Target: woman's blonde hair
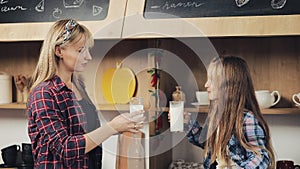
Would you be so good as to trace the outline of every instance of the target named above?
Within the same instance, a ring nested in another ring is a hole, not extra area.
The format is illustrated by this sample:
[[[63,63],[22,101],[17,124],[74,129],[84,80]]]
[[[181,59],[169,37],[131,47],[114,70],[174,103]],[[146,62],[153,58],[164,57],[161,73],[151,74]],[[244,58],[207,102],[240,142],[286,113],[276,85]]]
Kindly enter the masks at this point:
[[[86,44],[88,47],[92,47],[94,43],[93,37],[90,31],[84,26],[78,23],[73,19],[62,19],[64,20],[59,20],[54,23],[50,29],[43,43],[40,53],[39,59],[36,67],[31,79],[31,89],[32,89],[42,82],[51,79],[57,72],[58,63],[60,58],[55,55],[55,50],[56,46],[66,46],[71,45],[77,42],[84,36],[86,39]]]
[[[211,151],[211,158],[212,162],[219,158],[227,161],[228,150],[227,149],[227,145],[232,135],[235,135],[242,147],[252,151],[257,154],[259,154],[258,149],[260,147],[249,144],[244,136],[243,127],[243,120],[245,109],[252,111],[258,122],[262,127],[266,135],[266,143],[265,147],[270,157],[270,163],[269,168],[273,169],[275,165],[275,157],[272,146],[271,141],[269,128],[263,117],[257,102],[253,84],[247,63],[242,58],[231,56],[227,57],[222,57],[213,59],[209,66],[208,73],[209,77],[213,84],[214,88],[218,94],[218,99],[211,101],[209,114],[208,117],[209,120],[207,137],[206,152]]]

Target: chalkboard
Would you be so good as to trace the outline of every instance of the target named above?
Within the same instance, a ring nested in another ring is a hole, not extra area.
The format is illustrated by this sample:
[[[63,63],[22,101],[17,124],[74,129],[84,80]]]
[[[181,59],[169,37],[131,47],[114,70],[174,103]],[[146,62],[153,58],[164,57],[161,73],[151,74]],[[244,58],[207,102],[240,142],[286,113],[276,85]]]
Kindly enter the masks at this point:
[[[106,18],[108,12],[109,4],[109,0],[0,0],[0,6],[1,10],[0,17],[0,23],[31,22],[49,22],[54,21],[65,18],[74,18],[79,21],[87,21],[102,20]]]
[[[209,17],[214,17],[239,16],[248,16],[271,15],[285,15],[300,14],[300,0],[146,0],[144,11],[144,16],[146,19],[167,18],[186,18]]]

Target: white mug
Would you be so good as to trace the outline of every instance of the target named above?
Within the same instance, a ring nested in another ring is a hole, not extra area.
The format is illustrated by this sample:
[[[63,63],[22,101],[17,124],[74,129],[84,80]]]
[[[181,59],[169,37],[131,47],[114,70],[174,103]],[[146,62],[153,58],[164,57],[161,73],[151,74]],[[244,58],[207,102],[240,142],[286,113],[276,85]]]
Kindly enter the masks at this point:
[[[300,106],[300,93],[296,93],[298,94],[294,94],[292,97],[293,102],[298,106]],[[297,100],[298,100],[298,101],[297,102]]]
[[[268,108],[275,105],[280,101],[281,97],[279,91],[272,91],[272,92],[268,90],[259,90],[255,91],[256,98],[260,108],[265,109],[263,108]],[[277,99],[275,99],[275,94],[277,95]]]

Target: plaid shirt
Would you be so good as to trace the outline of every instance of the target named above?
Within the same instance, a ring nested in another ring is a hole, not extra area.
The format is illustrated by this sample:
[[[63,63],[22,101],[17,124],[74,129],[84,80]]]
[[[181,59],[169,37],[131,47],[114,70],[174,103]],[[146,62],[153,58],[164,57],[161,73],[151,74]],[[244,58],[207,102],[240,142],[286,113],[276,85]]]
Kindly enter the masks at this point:
[[[244,112],[244,120],[243,129],[244,135],[249,144],[261,147],[259,150],[259,156],[253,152],[242,147],[235,136],[233,134],[232,136],[227,144],[230,156],[232,161],[236,164],[239,169],[243,168],[244,169],[267,169],[270,163],[270,159],[267,150],[265,149],[266,141],[266,137],[263,129],[260,125],[255,117],[252,112]],[[200,126],[198,122],[194,122],[187,136],[189,141],[193,144],[203,148],[205,144],[198,141],[199,140],[202,128]],[[210,152],[204,160],[204,168],[206,169],[213,168],[208,164],[210,164]]]
[[[32,90],[27,103],[28,125],[28,133],[32,143],[35,168],[42,169],[81,169],[88,168],[88,154],[85,154],[85,146],[86,142],[83,134],[86,133],[86,114],[83,112],[81,107],[75,98],[73,93],[61,80],[58,76],[54,76],[53,78],[42,83]],[[101,158],[99,154],[97,154],[97,158]]]

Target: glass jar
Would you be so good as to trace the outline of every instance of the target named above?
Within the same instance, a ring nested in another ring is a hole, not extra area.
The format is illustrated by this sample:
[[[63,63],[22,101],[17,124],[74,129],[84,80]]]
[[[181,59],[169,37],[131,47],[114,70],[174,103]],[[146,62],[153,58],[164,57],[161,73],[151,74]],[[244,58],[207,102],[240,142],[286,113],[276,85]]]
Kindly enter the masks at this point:
[[[185,101],[185,95],[183,91],[182,93],[181,86],[176,86],[176,90],[172,93],[172,100],[175,101]]]

